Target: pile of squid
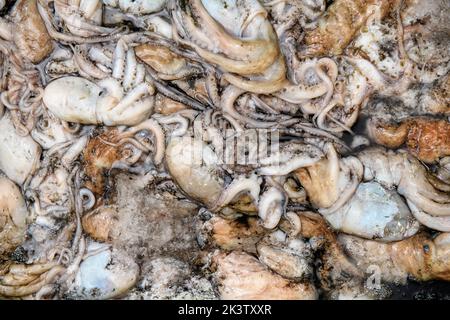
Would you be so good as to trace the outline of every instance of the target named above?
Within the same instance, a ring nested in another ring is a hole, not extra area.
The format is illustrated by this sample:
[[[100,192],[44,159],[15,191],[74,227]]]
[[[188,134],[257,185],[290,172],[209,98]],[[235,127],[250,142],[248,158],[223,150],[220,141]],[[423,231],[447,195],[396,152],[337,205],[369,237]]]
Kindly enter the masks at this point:
[[[271,299],[382,299],[390,297],[390,286],[432,280],[450,281],[450,2],[441,0],[49,0],[1,0],[0,21],[0,299],[142,299],[146,298]],[[149,244],[153,251],[138,251]]]

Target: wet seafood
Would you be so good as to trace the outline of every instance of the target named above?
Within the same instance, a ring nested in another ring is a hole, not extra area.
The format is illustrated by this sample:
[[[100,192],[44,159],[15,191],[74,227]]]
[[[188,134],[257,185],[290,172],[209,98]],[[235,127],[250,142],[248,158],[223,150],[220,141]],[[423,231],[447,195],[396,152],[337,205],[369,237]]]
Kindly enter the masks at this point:
[[[413,235],[418,229],[418,225],[414,220],[410,213],[421,222],[430,227],[443,231],[447,230],[446,216],[448,197],[446,183],[435,177],[430,173],[415,159],[404,152],[396,153],[377,148],[367,149],[358,154],[354,160],[358,169],[356,176],[343,178],[339,176],[339,161],[331,146],[327,159],[311,167],[304,168],[297,171],[297,176],[304,187],[311,201],[334,227],[345,232],[368,238],[385,238],[389,240],[399,239]],[[322,170],[328,174],[331,179],[324,183],[318,176]],[[408,208],[398,194],[406,197],[409,207]],[[339,183],[344,183],[345,191],[340,191]],[[388,191],[396,186],[397,193]],[[368,181],[360,184],[361,180]]]
[[[101,1],[107,6],[116,7],[120,8],[121,11],[138,15],[143,15],[162,10],[166,4],[167,0],[146,1],[142,0],[137,1],[127,0],[105,0]]]
[[[251,253],[256,253],[256,245],[266,232],[266,230],[258,223],[258,219],[254,217],[246,217],[244,221],[233,220],[225,219],[219,216],[214,216],[206,222],[199,222],[199,241],[202,246],[210,246],[219,248],[227,251],[242,250]]]
[[[154,100],[153,96],[154,90],[153,86],[145,80],[145,71],[143,66],[136,61],[134,50],[128,47],[124,41],[119,40],[114,54],[111,77],[102,80],[97,84],[80,77],[65,77],[57,79],[46,86],[43,97],[43,101],[47,108],[60,119],[65,121],[86,124],[127,125],[134,125],[140,123],[150,115],[153,110]]]
[[[423,211],[433,219],[431,216],[445,220],[448,215],[448,192],[446,192],[446,183],[437,178],[434,180],[432,175],[430,176],[425,167],[416,159],[404,152],[383,151],[382,149],[370,149],[358,155],[365,166],[364,177],[365,180],[374,180],[389,188],[396,186],[398,193],[402,195],[411,203],[416,207]],[[446,223],[441,226],[446,229]],[[414,214],[417,210],[412,210]],[[421,219],[415,217],[420,221]]]
[[[36,264],[32,265],[14,264],[8,265],[2,272],[0,288],[0,295],[7,297],[20,297],[29,296],[32,294],[47,291],[48,286],[64,271],[63,267],[59,266],[55,263],[50,263],[46,264]]]
[[[192,65],[191,67],[186,59],[170,51],[167,47],[148,44],[143,44],[136,47],[136,56],[154,69],[158,74],[158,78],[164,80],[176,80],[187,77],[200,71]]]
[[[390,298],[392,286],[427,281],[449,281],[450,186],[449,13],[449,1],[273,0],[166,0],[144,1],[112,0],[17,0],[0,2],[0,298],[29,299],[381,299]]]
[[[364,274],[365,270],[361,270],[356,267],[348,256],[333,230],[321,216],[315,213],[305,211],[297,213],[301,224],[301,232],[297,235],[308,240],[312,250],[320,257],[320,263],[315,270],[317,276],[326,295],[333,299],[352,299],[360,297],[364,299],[373,298],[373,294],[364,289]],[[281,227],[288,229],[290,226],[285,224]]]
[[[12,180],[21,185],[31,176],[39,165],[41,150],[40,146],[29,136],[22,136],[18,135],[11,120],[11,116],[9,114],[5,114],[0,121],[0,135],[1,143],[0,148],[1,152],[0,159],[0,169]]]
[[[233,252],[229,254],[221,253],[215,257],[217,268],[216,276],[219,283],[219,290],[221,299],[247,299],[252,300],[259,299],[276,300],[274,299],[289,300],[309,300],[316,299],[317,293],[313,285],[309,283],[293,283],[271,272],[260,262],[255,258],[250,255],[243,252]]]
[[[105,28],[101,26],[102,18],[102,1],[98,0],[92,1],[78,1],[64,0],[64,1],[55,1],[55,13],[64,23],[66,27],[72,34],[83,37],[88,37],[100,34],[110,33],[112,29]]]
[[[53,46],[52,40],[49,35],[38,11],[37,4],[37,0],[35,1],[23,0],[25,1],[17,1],[16,6],[13,10],[14,11],[13,20],[14,25],[13,40],[17,46],[22,57],[29,60],[36,65],[44,59],[52,52]]]
[[[173,18],[178,31],[187,43],[194,48],[199,55],[209,62],[216,64],[225,71],[224,78],[229,82],[240,88],[257,93],[271,93],[282,87],[285,80],[285,69],[284,60],[280,53],[276,35],[267,17],[267,13],[258,1],[251,0],[240,3],[231,1],[205,1],[195,0],[182,7],[179,2],[173,10]],[[193,14],[200,20],[201,29],[197,27],[194,21]],[[221,10],[221,6],[226,6],[228,10]]]
[[[409,237],[417,232],[419,228],[419,224],[414,218],[406,204],[396,192],[387,189],[375,182],[368,182],[366,183],[361,183],[352,198],[348,203],[327,217],[327,221],[336,229],[345,233],[357,235],[363,238],[372,239],[377,239],[385,241],[394,241]]]
[[[321,160],[312,166],[306,166],[306,168],[299,169],[296,174],[302,184],[305,188],[312,204],[319,208],[327,208],[327,212],[333,212],[342,206],[350,198],[360,182],[363,174],[363,167],[360,161],[356,158],[352,156],[339,160],[335,148],[331,143],[324,146],[327,157]],[[327,181],[322,179],[324,175],[328,177]]]
[[[19,189],[12,181],[2,175],[0,178],[0,189],[1,193],[0,196],[1,206],[0,212],[1,216],[0,227],[0,260],[2,260],[8,256],[11,252],[25,240],[25,234],[29,216],[28,211],[26,207],[25,202]]]
[[[411,276],[419,280],[439,279],[448,280],[449,276],[448,252],[449,248],[449,237],[448,233],[443,233],[433,239],[426,234],[421,233],[403,241],[387,244],[359,239],[355,237],[345,235],[341,235],[339,239],[352,258],[356,260],[357,266],[363,270],[369,265],[377,265],[381,270],[381,278],[390,282],[405,282],[407,277]]]
[[[318,27],[308,32],[305,36],[306,54],[311,55],[341,54],[345,48],[353,38],[354,34],[361,28],[372,15],[377,15],[381,17],[387,13],[391,4],[389,1],[371,1],[349,0],[343,0],[341,1],[336,1],[332,4],[323,17],[319,19]]]
[[[312,254],[310,244],[299,239],[288,239],[286,235],[279,231],[277,231],[262,239],[257,245],[257,251],[259,260],[271,269],[285,278],[297,280],[307,279],[311,277],[312,271]]]
[[[398,148],[405,142],[409,152],[418,158],[418,159],[427,163],[433,163],[441,158],[449,155],[450,151],[450,123],[445,120],[438,120],[422,118],[410,118],[397,125],[395,124],[378,124],[376,120],[368,124],[369,135],[378,144],[391,148]]]
[[[68,291],[68,295],[77,298],[104,299],[110,299],[121,295],[128,291],[136,283],[139,272],[139,267],[125,252],[117,250],[112,250],[99,243],[92,242],[87,249],[86,256],[81,264],[73,285]]]

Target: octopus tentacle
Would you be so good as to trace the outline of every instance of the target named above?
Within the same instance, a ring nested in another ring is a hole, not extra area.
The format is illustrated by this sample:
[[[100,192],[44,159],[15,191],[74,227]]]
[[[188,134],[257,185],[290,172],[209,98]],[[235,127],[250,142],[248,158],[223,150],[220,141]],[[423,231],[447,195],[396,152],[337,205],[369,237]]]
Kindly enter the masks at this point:
[[[41,288],[50,283],[59,275],[66,269],[61,266],[55,266],[47,272],[40,275],[37,279],[30,283],[24,286],[8,286],[0,285],[0,295],[10,297],[21,297],[29,295],[34,293],[40,290]]]
[[[417,207],[414,202],[407,199],[407,203],[414,217],[422,224],[432,229],[437,230],[443,232],[450,232],[450,216],[440,216],[438,217],[429,215]]]
[[[187,132],[189,125],[189,121],[185,118],[179,114],[174,114],[174,115],[157,118],[157,121],[162,124],[178,124],[178,128],[174,130],[171,135],[175,137],[178,136],[182,136]]]
[[[286,198],[283,193],[279,189],[275,187],[271,187],[265,192],[261,196],[258,206],[258,213],[259,217],[263,220],[263,226],[268,229],[272,229],[277,226],[286,209]]]

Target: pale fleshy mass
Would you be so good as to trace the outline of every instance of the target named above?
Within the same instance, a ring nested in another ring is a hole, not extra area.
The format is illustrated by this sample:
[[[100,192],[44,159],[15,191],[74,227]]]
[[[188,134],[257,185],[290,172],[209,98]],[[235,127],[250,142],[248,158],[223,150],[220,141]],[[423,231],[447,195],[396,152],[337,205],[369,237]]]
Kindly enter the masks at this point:
[[[104,0],[0,0],[0,299],[196,299],[308,300],[319,299],[388,299],[410,282],[430,290],[430,296],[445,295],[432,285],[450,281],[450,41],[450,2],[442,0],[331,0],[158,0],[152,1]],[[406,286],[403,294],[413,299]]]

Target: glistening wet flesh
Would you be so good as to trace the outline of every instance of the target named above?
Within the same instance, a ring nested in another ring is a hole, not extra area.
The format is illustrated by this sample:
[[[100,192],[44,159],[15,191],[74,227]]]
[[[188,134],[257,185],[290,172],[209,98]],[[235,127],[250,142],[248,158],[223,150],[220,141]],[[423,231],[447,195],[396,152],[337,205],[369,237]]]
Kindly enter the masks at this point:
[[[434,282],[440,288],[450,286],[450,2],[443,0],[185,0],[1,0],[0,19],[0,298],[18,299],[387,299],[397,296],[396,286],[412,285],[427,291]]]

